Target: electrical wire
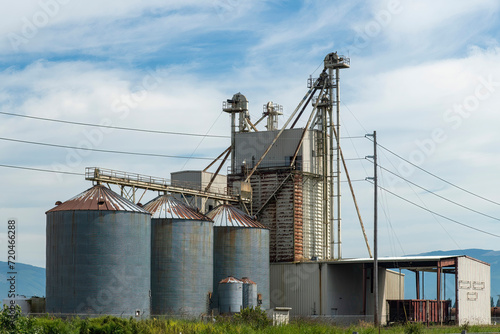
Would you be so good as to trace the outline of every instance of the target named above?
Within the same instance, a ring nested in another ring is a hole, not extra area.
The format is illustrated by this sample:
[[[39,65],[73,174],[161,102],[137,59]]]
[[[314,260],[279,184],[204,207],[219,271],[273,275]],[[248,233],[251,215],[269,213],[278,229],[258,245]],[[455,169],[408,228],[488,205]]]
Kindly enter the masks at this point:
[[[113,150],[95,149],[91,148],[78,147],[63,145],[45,143],[28,141],[8,138],[0,137],[0,140],[36,145],[62,148],[80,150],[97,152],[106,153],[121,154],[130,155],[147,156],[167,158],[188,159],[211,160],[214,158],[204,157],[191,157],[185,156],[167,155],[150,153],[132,152],[121,151]]]
[[[403,255],[407,255],[406,254],[400,241],[392,224],[392,220],[390,214],[388,201],[387,197],[385,193],[381,193],[380,196],[382,204],[383,202],[382,209],[382,210],[386,219],[388,224],[387,225],[391,230],[400,248]],[[393,255],[396,256],[396,252],[394,244],[392,241],[391,246],[393,246]],[[385,183],[384,177],[383,173],[380,173],[381,179],[382,179],[382,183]],[[388,232],[389,237],[392,236]],[[380,165],[378,165],[378,166],[380,170]]]
[[[492,236],[499,238],[500,238],[500,235],[495,234],[475,227],[460,222],[456,220],[445,216],[422,206],[411,201],[381,186],[377,187],[400,199],[406,202],[422,209],[435,215],[452,222],[470,229]],[[369,182],[373,184],[373,182],[367,181]]]
[[[28,115],[23,115],[14,113],[2,112],[0,110],[0,114],[38,120],[54,122],[66,124],[103,128],[120,130],[140,132],[148,133],[161,134],[172,135],[189,136],[209,138],[223,138],[227,139],[231,136],[224,135],[202,134],[181,132],[165,131],[146,129],[135,128],[127,127],[122,127],[81,122],[71,121],[40,117]],[[341,137],[341,139],[353,139],[364,138],[364,136],[355,136],[351,137]]]
[[[357,122],[363,129],[366,132],[368,132],[359,120],[355,115],[349,108],[346,103],[341,100],[342,103],[353,117]]]
[[[86,174],[82,173],[70,172],[61,171],[57,171],[45,169],[28,167],[18,166],[8,165],[0,164],[0,167],[11,168],[16,169],[29,170],[33,171],[46,172],[63,174],[74,175],[83,176]]]
[[[217,118],[214,121],[210,127],[207,131],[205,135],[206,136],[203,136],[198,144],[191,154],[189,158],[185,161],[183,166],[182,169],[184,169],[186,165],[189,161],[194,155],[198,149],[199,147],[203,142],[206,137],[218,120],[223,113],[223,111],[221,111]]]
[[[156,130],[144,129],[125,127],[112,126],[81,122],[79,122],[40,117],[28,115],[14,114],[16,113],[1,112],[0,110],[0,114],[38,120],[54,122],[83,126],[86,126],[102,128],[122,130],[130,131],[151,133],[172,135],[191,136],[200,137],[223,138],[230,138],[230,136],[224,135],[214,135],[190,133],[180,132],[164,131]]]
[[[379,165],[380,168],[397,177],[416,187],[442,199],[472,212],[479,214],[488,218],[500,221],[500,219],[481,212],[461,204],[456,202],[436,193],[421,186],[395,173],[386,168]]]
[[[472,192],[459,186],[452,183],[428,171],[409,161],[392,151],[382,145],[377,143],[377,147],[378,146],[399,158],[400,159],[408,163],[418,169],[436,178],[445,183],[465,192],[471,195],[484,200],[493,204],[499,205],[500,207],[500,203],[494,201]],[[367,138],[371,141],[373,139]]]
[[[458,248],[458,249],[462,249],[458,243],[457,242],[443,225],[436,217],[435,215],[431,215],[434,220],[443,230],[450,239]],[[412,188],[408,182],[407,183],[412,191],[422,204],[423,206],[427,207],[425,203],[420,197],[416,191]],[[381,151],[384,156],[394,169],[398,170],[397,169],[390,159],[386,155],[385,151]],[[382,169],[380,169],[381,173],[383,176]]]

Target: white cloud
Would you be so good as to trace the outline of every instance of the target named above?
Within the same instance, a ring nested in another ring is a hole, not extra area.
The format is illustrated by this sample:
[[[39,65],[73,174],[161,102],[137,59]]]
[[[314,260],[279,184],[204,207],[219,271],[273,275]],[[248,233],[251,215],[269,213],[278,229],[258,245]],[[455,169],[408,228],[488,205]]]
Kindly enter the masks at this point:
[[[287,6],[286,2],[219,1],[209,3],[148,1],[67,3],[23,48],[20,56],[9,47],[7,33],[22,29],[22,17],[32,18],[41,7],[35,0],[29,6],[12,4],[10,12],[0,13],[4,64],[12,60],[12,66],[0,72],[0,111],[91,123],[110,122],[115,126],[198,133],[229,134],[229,116],[221,111],[221,102],[240,90],[250,101],[252,119],[260,117],[263,104],[270,100],[282,104],[288,116],[306,93],[306,80],[322,62],[326,53],[351,51],[351,68],[341,72],[342,136],[358,136],[377,129],[380,143],[408,159],[423,156],[422,167],[475,192],[495,199],[497,186],[494,166],[500,161],[497,107],[500,103],[500,87],[496,87],[467,117],[453,112],[453,121],[442,118],[454,105],[467,103],[483,80],[500,81],[498,43],[494,32],[497,28],[491,18],[499,10],[495,1],[481,1],[473,4],[466,1],[405,1],[386,23],[380,21],[381,13],[390,9],[390,1],[342,3],[334,2],[307,2],[283,12],[269,9]],[[117,130],[106,133],[94,128],[32,120],[1,115],[0,130],[5,137],[77,146],[163,154],[190,155],[199,143],[196,154],[214,157],[229,145],[229,140],[192,137],[134,133]],[[398,238],[407,254],[438,248],[475,247],[495,248],[496,240],[441,220],[442,227],[428,214],[385,193],[383,207],[390,221],[381,212],[382,239],[390,245],[382,253],[399,252]],[[85,152],[0,141],[4,164],[52,169],[54,165],[68,171],[82,173],[86,166],[104,167],[168,178],[171,171],[204,168],[210,161],[182,160]],[[44,226],[44,213],[57,200],[66,200],[91,186],[82,176],[57,175],[3,168],[0,180],[8,192],[0,193],[0,219],[15,215],[39,228]],[[347,187],[343,185],[345,256],[366,256],[358,222],[350,201]],[[440,182],[414,169],[407,177],[448,197],[494,215],[495,207]],[[415,191],[427,206],[459,220],[494,231],[489,221],[443,205],[420,190]],[[356,182],[355,186],[367,229],[371,236],[372,186],[366,182]],[[344,141],[345,158],[363,157],[372,153],[371,141],[353,138],[353,145]],[[351,179],[363,179],[373,173],[369,161],[349,161]],[[407,167],[398,159],[381,149],[380,163],[394,170]],[[42,254],[31,263],[41,264],[44,246],[38,235],[23,252]],[[404,183],[395,183],[394,191],[420,204],[420,198]],[[429,146],[428,142],[436,128],[445,130],[446,140]],[[378,23],[380,30],[361,44],[357,38]],[[382,185],[391,186],[391,178],[385,174]],[[430,230],[436,238],[427,238]]]

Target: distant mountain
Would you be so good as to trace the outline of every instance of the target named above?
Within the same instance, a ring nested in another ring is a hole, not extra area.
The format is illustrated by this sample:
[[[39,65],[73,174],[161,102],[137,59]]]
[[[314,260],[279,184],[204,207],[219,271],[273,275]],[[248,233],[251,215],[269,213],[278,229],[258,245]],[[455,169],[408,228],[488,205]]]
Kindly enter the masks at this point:
[[[491,295],[496,303],[500,294],[500,251],[477,249],[467,249],[463,250],[435,251],[412,255],[415,256],[438,256],[461,255],[466,255],[490,264],[491,274]],[[405,298],[411,299],[416,297],[415,276],[412,272],[405,271]],[[436,297],[436,282],[434,273],[425,273],[425,298],[431,299]],[[454,299],[454,275],[446,275],[446,298]]]
[[[35,296],[44,297],[45,295],[45,285],[46,279],[45,274],[46,270],[43,268],[20,263],[16,263],[15,271],[17,272],[16,279],[16,295],[23,295],[27,297]],[[0,303],[7,298],[10,286],[10,283],[6,280],[11,276],[6,273],[10,272],[7,262],[0,261]]]

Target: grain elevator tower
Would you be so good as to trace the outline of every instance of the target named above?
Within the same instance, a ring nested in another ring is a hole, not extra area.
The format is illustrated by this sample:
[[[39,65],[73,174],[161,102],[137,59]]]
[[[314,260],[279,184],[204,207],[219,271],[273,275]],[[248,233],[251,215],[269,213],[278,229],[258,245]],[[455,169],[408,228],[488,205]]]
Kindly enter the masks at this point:
[[[231,147],[231,166],[228,177],[228,187],[241,189],[243,183],[251,186],[252,200],[248,211],[270,230],[270,262],[283,262],[341,258],[340,174],[339,113],[339,73],[341,68],[349,68],[349,59],[331,52],[324,58],[324,68],[318,78],[308,80],[308,91],[281,129],[278,128],[278,116],[282,114],[282,107],[271,102],[265,104],[262,117],[253,125],[248,115],[248,101],[240,92],[223,104],[223,110],[231,114],[232,124]],[[299,121],[308,106],[313,106],[309,116],[299,127]],[[268,122],[265,131],[257,130],[256,125],[266,117]],[[239,126],[237,131],[235,117],[238,112],[240,119]],[[333,250],[337,244],[336,254]]]

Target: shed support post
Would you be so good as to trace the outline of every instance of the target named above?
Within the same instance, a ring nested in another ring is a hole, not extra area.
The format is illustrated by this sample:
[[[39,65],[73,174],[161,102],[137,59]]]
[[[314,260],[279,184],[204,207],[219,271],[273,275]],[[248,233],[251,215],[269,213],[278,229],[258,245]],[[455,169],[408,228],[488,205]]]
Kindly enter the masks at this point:
[[[362,284],[363,294],[363,303],[362,307],[363,311],[363,315],[367,316],[366,315],[366,298],[367,286],[366,282],[367,278],[367,273],[366,266],[367,265],[363,264],[362,273],[363,271],[363,280]]]
[[[442,262],[438,261],[437,266],[437,294],[438,322],[440,322],[442,325],[442,316],[441,297],[441,263]]]
[[[417,269],[415,272],[416,278],[416,299],[419,300],[420,298],[420,273]]]

